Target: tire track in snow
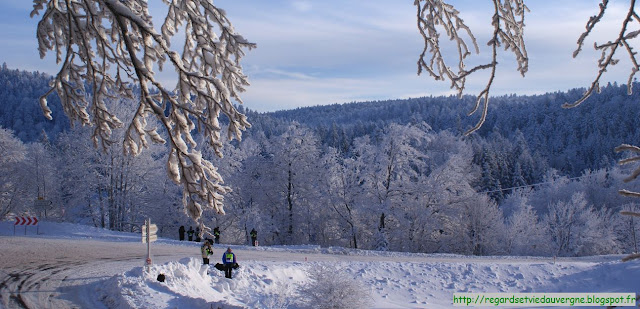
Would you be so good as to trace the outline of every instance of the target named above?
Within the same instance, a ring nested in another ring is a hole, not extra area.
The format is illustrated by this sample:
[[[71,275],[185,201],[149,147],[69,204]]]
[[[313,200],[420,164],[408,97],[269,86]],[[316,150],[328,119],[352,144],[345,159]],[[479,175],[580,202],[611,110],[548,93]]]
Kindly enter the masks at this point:
[[[124,242],[110,242],[87,240],[75,240],[17,237],[0,237],[0,270],[0,308],[23,308],[27,309],[44,308],[83,308],[83,300],[74,295],[74,291],[79,288],[87,288],[91,285],[113,275],[119,271],[125,271],[131,269],[132,264],[143,265],[146,245],[140,243]],[[187,246],[184,250],[173,248],[165,249],[158,245],[155,249],[154,259],[161,259],[167,257],[184,256],[184,252],[191,253],[197,252],[192,248]]]

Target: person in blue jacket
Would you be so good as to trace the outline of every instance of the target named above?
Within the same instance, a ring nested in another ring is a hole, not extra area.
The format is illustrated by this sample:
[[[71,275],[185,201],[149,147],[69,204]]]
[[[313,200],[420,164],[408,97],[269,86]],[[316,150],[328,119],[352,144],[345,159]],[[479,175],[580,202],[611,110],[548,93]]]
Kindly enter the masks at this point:
[[[231,248],[227,248],[226,252],[223,253],[222,260],[224,266],[225,276],[227,278],[232,278],[232,270],[233,268],[237,268],[236,257],[234,253],[232,252]]]

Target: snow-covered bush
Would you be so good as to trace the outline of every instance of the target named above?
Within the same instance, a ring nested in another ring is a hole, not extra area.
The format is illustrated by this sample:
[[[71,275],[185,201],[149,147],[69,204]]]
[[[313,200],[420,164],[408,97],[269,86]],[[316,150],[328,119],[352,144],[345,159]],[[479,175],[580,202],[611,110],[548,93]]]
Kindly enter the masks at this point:
[[[293,297],[292,295],[296,288],[291,285],[280,282],[275,282],[267,292],[262,301],[261,300],[261,305],[268,309],[286,309],[291,307],[293,301]]]
[[[344,271],[338,268],[321,264],[318,264],[311,267],[308,271],[310,280],[308,284],[300,288],[299,292],[301,296],[300,302],[300,306],[306,308],[315,308],[319,309],[326,308],[331,308],[335,309],[344,308],[367,308],[371,299],[369,291],[359,282],[345,274]]]

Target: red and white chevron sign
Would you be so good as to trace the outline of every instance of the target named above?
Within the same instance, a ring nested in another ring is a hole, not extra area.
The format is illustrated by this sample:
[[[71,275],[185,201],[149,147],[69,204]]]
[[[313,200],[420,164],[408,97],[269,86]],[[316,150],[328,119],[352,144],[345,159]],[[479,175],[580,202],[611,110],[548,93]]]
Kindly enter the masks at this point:
[[[37,217],[15,217],[16,221],[14,225],[37,225],[38,221]]]

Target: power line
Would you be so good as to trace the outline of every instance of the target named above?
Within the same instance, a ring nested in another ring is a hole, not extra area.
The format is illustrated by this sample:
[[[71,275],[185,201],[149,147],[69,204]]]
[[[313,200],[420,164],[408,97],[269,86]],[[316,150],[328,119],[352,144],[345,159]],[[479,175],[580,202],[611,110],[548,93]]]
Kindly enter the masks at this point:
[[[533,187],[542,185],[555,183],[557,181],[549,181],[545,182],[542,182],[534,184],[506,188],[480,192],[478,193],[491,193],[517,189]],[[567,180],[572,180],[579,179],[592,176],[593,175],[583,175],[581,176],[574,177],[570,178],[567,178]]]

